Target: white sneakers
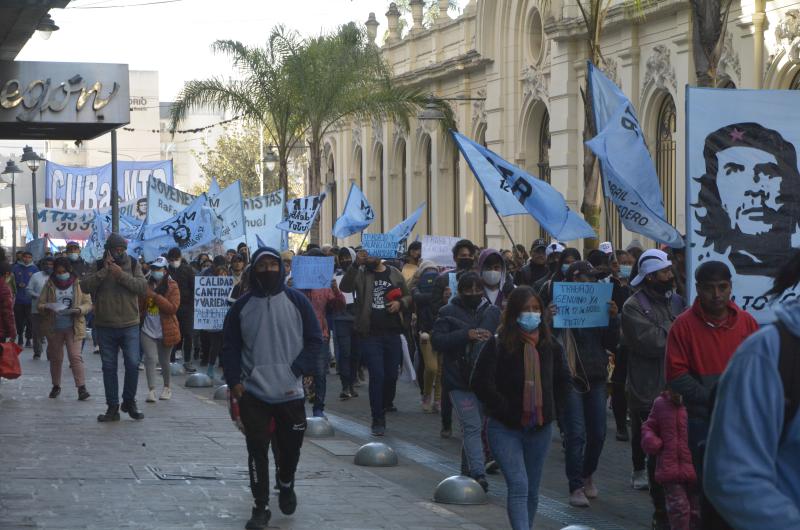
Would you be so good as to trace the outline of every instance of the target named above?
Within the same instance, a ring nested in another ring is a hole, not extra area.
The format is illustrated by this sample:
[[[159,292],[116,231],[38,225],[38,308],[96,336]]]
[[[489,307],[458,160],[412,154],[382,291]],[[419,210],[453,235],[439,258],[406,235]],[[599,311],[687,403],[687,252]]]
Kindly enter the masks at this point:
[[[154,389],[149,390],[149,391],[147,395],[146,402],[151,403],[153,403],[157,401],[155,391]]]
[[[164,388],[159,399],[163,400],[167,400],[171,399],[172,395],[172,393],[170,387],[164,387]]]
[[[167,400],[171,399],[172,395],[170,387],[164,387],[160,396],[158,399],[163,400]],[[156,393],[155,389],[151,389],[148,393],[146,400],[146,402],[151,403],[157,402]]]
[[[591,476],[584,479],[584,490],[585,496],[589,499],[594,499],[598,497],[598,489],[593,483],[592,477]]]
[[[569,497],[569,504],[574,507],[586,508],[590,506],[589,500],[588,500],[583,488],[579,488],[571,493]]]
[[[632,489],[639,490],[645,490],[649,488],[649,482],[647,473],[646,469],[632,472],[631,483]]]

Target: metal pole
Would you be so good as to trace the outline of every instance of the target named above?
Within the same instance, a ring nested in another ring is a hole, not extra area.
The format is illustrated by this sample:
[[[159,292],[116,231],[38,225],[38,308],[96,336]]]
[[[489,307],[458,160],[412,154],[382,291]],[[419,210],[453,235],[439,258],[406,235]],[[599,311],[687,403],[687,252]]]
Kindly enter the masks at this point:
[[[33,224],[33,235],[34,239],[39,239],[38,224],[38,214],[36,188],[36,171],[32,169],[32,190]]]
[[[16,244],[17,239],[16,214],[15,189],[15,173],[12,173],[11,196],[12,194],[12,243],[13,255],[12,262],[16,259],[17,243]]]
[[[513,249],[517,246],[516,245],[509,231],[502,218],[503,217],[498,214],[497,215],[498,219],[504,229],[510,240],[512,245],[512,249]]]
[[[112,217],[112,232],[117,233],[119,232],[119,210],[118,187],[117,154],[117,137],[116,130],[111,130],[111,195]]]

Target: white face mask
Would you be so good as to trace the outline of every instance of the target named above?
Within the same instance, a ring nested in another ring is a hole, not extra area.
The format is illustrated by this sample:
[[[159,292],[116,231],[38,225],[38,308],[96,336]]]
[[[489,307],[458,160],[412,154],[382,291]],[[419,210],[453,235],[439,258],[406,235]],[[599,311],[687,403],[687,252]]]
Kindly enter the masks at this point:
[[[490,287],[496,287],[500,282],[502,275],[501,271],[491,271],[487,270],[482,272],[482,278],[486,284]]]
[[[182,262],[180,261],[182,260],[177,260],[170,262],[171,267],[174,268],[179,268]]]

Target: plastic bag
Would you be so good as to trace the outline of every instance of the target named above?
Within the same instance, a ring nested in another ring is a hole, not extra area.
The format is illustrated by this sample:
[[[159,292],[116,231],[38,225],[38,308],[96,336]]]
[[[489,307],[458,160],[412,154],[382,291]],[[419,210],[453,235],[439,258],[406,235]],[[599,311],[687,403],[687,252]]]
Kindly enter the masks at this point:
[[[14,342],[5,342],[0,344],[0,377],[8,379],[15,379],[21,376],[21,366],[19,360],[19,355],[23,348]]]

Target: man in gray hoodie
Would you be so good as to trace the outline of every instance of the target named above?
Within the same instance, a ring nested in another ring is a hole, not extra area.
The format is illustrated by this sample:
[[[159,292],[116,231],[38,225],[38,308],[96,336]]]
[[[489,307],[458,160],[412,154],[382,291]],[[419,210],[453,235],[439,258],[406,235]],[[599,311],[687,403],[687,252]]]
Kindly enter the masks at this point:
[[[112,233],[106,240],[104,258],[96,262],[91,272],[80,281],[80,288],[92,295],[95,314],[94,321],[100,348],[107,407],[106,413],[98,416],[99,422],[119,421],[120,414],[117,367],[119,350],[122,350],[125,370],[121,410],[137,420],[143,419],[144,415],[138,411],[135,399],[141,356],[139,341],[139,329],[140,319],[138,297],[144,296],[147,290],[147,282],[137,261],[127,254],[127,242],[120,234]]]

